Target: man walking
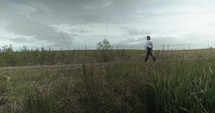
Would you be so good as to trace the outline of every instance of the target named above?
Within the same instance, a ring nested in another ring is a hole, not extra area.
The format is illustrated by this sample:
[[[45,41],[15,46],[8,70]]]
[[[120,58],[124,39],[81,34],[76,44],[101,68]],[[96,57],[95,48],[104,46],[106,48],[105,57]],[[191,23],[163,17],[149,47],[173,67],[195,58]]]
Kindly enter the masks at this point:
[[[150,54],[151,56],[155,62],[156,60],[152,53],[153,48],[153,44],[150,36],[145,37],[147,38],[146,46],[147,52],[145,60],[146,63]]]

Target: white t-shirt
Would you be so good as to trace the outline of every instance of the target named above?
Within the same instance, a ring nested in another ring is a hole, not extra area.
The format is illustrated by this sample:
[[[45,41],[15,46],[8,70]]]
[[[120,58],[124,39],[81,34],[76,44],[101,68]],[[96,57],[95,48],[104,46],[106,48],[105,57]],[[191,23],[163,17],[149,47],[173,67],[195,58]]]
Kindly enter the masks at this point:
[[[153,48],[153,44],[151,40],[147,40],[146,44],[146,48]]]

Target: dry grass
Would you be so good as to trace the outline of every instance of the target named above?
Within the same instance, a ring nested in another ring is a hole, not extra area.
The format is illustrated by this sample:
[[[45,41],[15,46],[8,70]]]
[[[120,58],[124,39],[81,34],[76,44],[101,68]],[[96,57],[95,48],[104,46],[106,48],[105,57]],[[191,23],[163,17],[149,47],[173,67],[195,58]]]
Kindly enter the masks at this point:
[[[113,61],[106,63],[98,63],[95,51],[91,51],[87,53],[82,51],[80,54],[73,52],[74,58],[76,58],[75,62],[81,64],[72,64],[74,60],[63,60],[70,64],[71,65],[64,65],[64,63],[52,66],[39,66],[17,67],[12,67],[1,69],[0,76],[0,108],[2,112],[31,113],[111,113],[145,113],[188,112],[193,113],[208,112],[213,113],[213,101],[214,87],[213,81],[214,77],[215,64],[212,51],[171,51],[163,53],[159,53],[159,51],[154,51],[158,59],[156,63],[149,61],[148,63],[144,63],[144,55],[143,51],[114,51],[113,56]],[[58,63],[58,55],[63,58],[63,54],[67,58],[70,53],[59,53],[61,52],[55,54],[55,60],[51,60],[51,64],[56,60]],[[48,53],[50,57],[55,53]],[[199,55],[204,55],[204,57],[199,57]],[[84,61],[80,59],[84,57]],[[185,98],[190,101],[185,101]],[[89,59],[93,57],[92,61]],[[95,62],[91,64],[88,62]]]

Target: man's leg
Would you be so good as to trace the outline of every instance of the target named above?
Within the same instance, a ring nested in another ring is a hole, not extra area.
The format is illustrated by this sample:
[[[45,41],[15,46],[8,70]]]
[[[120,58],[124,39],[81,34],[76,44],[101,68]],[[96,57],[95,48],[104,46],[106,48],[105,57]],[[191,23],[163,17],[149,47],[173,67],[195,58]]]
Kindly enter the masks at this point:
[[[151,55],[154,61],[156,61],[156,59],[151,52]]]
[[[147,48],[147,54],[146,55],[145,62],[147,62],[148,58],[151,53],[151,49],[149,48]]]
[[[145,57],[145,61],[146,63],[150,54],[149,54],[147,50],[146,59]]]

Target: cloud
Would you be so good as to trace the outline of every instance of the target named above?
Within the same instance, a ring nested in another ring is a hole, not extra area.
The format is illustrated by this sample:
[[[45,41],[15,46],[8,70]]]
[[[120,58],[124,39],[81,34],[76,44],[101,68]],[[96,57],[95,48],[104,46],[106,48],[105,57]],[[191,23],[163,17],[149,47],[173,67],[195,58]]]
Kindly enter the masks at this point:
[[[10,40],[14,42],[25,43],[30,43],[34,41],[35,41],[35,40],[31,38],[18,37]]]
[[[35,38],[41,40],[42,38],[43,40],[45,36],[46,37],[45,39],[49,41],[55,40],[57,39],[56,35],[56,31],[51,27],[47,25],[37,22],[39,21],[34,21],[24,17],[17,17],[17,18],[11,21],[10,24],[9,23],[5,29],[11,32],[13,32],[19,34],[31,36],[35,36]]]
[[[142,46],[146,35],[151,35],[156,45],[161,45],[165,42],[170,44],[175,43],[184,43],[184,41],[189,34],[195,34],[190,36],[194,40],[202,40],[201,36],[213,37],[214,29],[214,17],[215,7],[214,9],[215,2],[211,0],[200,1],[192,0],[184,1],[186,0],[136,0],[129,1],[121,0],[48,0],[0,0],[0,28],[4,29],[0,32],[4,32],[4,38],[1,40],[7,40],[10,42],[18,43],[23,42],[29,43],[30,42],[41,42],[42,41],[48,45],[59,47],[77,47],[87,45],[91,47],[95,47],[97,42],[101,40],[106,36],[112,43],[117,44],[126,43],[128,46],[133,45]],[[214,39],[208,38],[212,43]],[[187,40],[191,42],[193,40]]]
[[[112,22],[119,23],[126,22],[127,18],[132,14],[134,9],[136,9],[142,5],[140,4],[145,4],[140,0],[127,1],[121,0],[108,0],[110,1],[104,0],[68,0],[60,0],[62,1],[56,0],[29,0],[25,2],[25,5],[29,7],[33,7],[35,12],[34,12],[30,15],[33,16],[44,15],[44,18],[48,18],[48,17],[52,18],[50,22],[54,22],[60,24],[61,21],[64,21],[66,23],[76,24],[97,23],[107,22],[107,20],[112,20]]]
[[[148,31],[140,30],[132,29],[128,31],[128,34],[131,36],[143,36],[150,35],[150,32]]]
[[[17,43],[28,42],[32,41],[31,42],[35,41],[40,43],[42,41],[50,46],[59,47],[66,47],[64,46],[67,41],[71,41],[72,43],[72,39],[73,38],[69,37],[73,35],[65,34],[63,36],[51,26],[43,23],[41,23],[38,21],[32,20],[28,18],[19,16],[19,17],[10,21],[5,28],[6,31],[15,34],[13,35],[17,35],[15,36],[17,37],[10,40]],[[33,40],[29,37],[34,37],[34,39]],[[69,46],[68,44],[65,45]]]

